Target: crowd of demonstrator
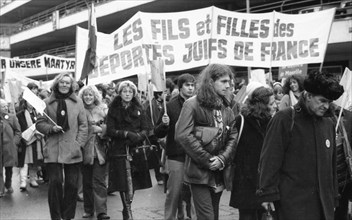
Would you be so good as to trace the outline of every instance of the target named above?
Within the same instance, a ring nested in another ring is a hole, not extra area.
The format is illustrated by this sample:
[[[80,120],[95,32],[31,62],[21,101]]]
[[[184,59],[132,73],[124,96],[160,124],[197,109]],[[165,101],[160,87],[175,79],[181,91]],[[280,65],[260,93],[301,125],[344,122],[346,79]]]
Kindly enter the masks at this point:
[[[86,85],[73,79],[70,73],[59,74],[54,80],[50,91],[43,90],[34,83],[26,85],[32,92],[44,100],[46,106],[44,115],[39,114],[28,99],[19,98],[18,103],[6,103],[2,93],[0,100],[0,197],[7,196],[13,193],[12,182],[13,168],[18,166],[20,191],[26,191],[28,187],[38,187],[44,183],[48,183],[48,202],[51,219],[75,219],[76,201],[84,201],[84,218],[110,219],[107,208],[107,195],[118,191],[123,206],[122,219],[133,219],[132,204],[135,191],[152,187],[150,169],[154,169],[157,184],[164,185],[166,194],[164,216],[166,220],[182,219],[219,220],[219,203],[223,190],[231,191],[230,206],[239,209],[239,220],[258,220],[264,217],[282,220],[306,219],[311,220],[348,220],[348,204],[352,197],[352,165],[345,159],[351,156],[352,122],[352,109],[342,109],[331,102],[343,95],[344,89],[331,74],[314,71],[306,75],[290,75],[283,84],[271,81],[268,86],[253,82],[247,85],[246,98],[243,103],[237,102],[233,71],[228,65],[210,64],[201,71],[197,80],[193,75],[186,73],[177,77],[176,84],[169,78],[166,83],[167,91],[155,91],[149,101],[130,80],[100,85]],[[185,200],[187,205],[186,209],[182,206]],[[192,216],[191,208],[196,211]]]

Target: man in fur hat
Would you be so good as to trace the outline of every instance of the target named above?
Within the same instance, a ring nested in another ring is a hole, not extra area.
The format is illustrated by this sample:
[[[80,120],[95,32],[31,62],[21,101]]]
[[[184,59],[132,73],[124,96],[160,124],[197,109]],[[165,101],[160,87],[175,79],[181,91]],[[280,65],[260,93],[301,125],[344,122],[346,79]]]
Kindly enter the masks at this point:
[[[261,154],[259,169],[260,173],[258,194],[261,198],[266,209],[270,208],[276,211],[279,220],[322,220],[334,220],[334,208],[336,207],[337,195],[336,163],[335,132],[334,124],[329,117],[329,104],[334,100],[338,99],[343,93],[343,87],[329,74],[318,72],[313,72],[308,75],[304,81],[305,92],[300,98],[299,102],[292,108],[288,108],[278,112],[269,123]]]

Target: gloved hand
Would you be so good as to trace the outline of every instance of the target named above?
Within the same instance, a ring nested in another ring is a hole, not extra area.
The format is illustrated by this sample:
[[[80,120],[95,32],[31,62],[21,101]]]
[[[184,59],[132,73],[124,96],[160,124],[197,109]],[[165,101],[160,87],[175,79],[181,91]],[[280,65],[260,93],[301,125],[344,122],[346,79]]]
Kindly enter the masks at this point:
[[[136,132],[128,131],[127,133],[127,137],[129,141],[133,144],[136,144],[141,142],[145,139],[144,135],[141,134]]]
[[[116,137],[119,138],[124,139],[122,138],[127,138],[127,131],[123,130],[117,130],[116,133]]]

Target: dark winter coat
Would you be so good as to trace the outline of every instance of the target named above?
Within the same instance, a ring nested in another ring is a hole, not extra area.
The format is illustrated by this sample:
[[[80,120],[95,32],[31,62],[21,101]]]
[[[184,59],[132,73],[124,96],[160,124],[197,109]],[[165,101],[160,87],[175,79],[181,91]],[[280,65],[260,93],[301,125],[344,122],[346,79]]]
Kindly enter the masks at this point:
[[[109,183],[109,191],[127,191],[126,168],[126,154],[127,156],[126,148],[129,147],[129,154],[132,154],[132,150],[136,147],[143,144],[143,140],[138,143],[131,143],[128,139],[122,136],[118,132],[124,133],[124,131],[138,132],[144,138],[149,128],[147,118],[145,111],[139,103],[133,98],[130,105],[126,109],[122,104],[122,100],[120,96],[117,96],[110,105],[107,117],[107,134],[112,138],[112,143],[107,156],[110,157],[109,174],[110,172]],[[133,187],[135,190],[152,187],[149,173],[149,169],[146,163],[148,161],[138,161],[144,158],[134,158],[131,163]]]
[[[259,178],[258,171],[258,167],[262,145],[264,140],[266,129],[269,119],[262,119],[260,120],[251,116],[244,116],[244,124],[242,133],[236,150],[234,162],[235,168],[233,183],[233,187],[230,200],[230,206],[241,209],[257,209],[261,208],[261,204],[258,199],[259,199],[256,193]],[[236,125],[238,131],[242,122],[240,116],[236,116]]]
[[[175,136],[175,140],[179,142],[187,154],[185,164],[185,175],[184,180],[189,183],[196,184],[204,184],[210,186],[215,186],[215,177],[214,172],[209,169],[210,164],[209,159],[214,156],[218,156],[227,166],[233,159],[233,154],[237,136],[237,130],[232,128],[234,121],[234,115],[231,109],[222,105],[221,110],[223,122],[223,128],[224,134],[227,133],[227,139],[222,144],[218,144],[217,149],[213,152],[219,152],[214,155],[206,151],[200,140],[196,138],[194,131],[195,127],[198,126],[214,127],[215,125],[213,114],[213,109],[208,108],[200,105],[196,96],[195,96],[185,101],[179,117],[179,119],[176,125]],[[224,179],[225,186],[231,179]]]
[[[0,149],[0,168],[7,167],[12,167],[17,166],[18,161],[17,154],[17,148],[21,138],[21,133],[20,126],[17,119],[15,115],[9,114],[4,114],[0,113],[0,118],[1,116],[0,120],[2,121],[1,125],[2,127],[1,132],[2,130],[2,140],[0,140],[1,144]]]
[[[258,193],[263,201],[269,202],[274,200],[280,219],[287,220],[321,220],[317,217],[319,213],[323,213],[322,219],[330,220],[334,219],[334,211],[337,195],[336,160],[335,132],[333,123],[331,119],[326,117],[316,117],[309,113],[305,106],[303,96],[295,108],[294,123],[291,130],[292,120],[292,109],[288,108],[278,112],[269,123],[267,133],[264,142],[260,162],[260,180]]]
[[[23,167],[24,165],[26,153],[27,145],[26,141],[22,138],[18,146],[18,167]],[[21,128],[21,132],[23,132],[27,130],[29,126],[28,127],[27,121],[25,115],[25,110],[19,111],[16,115]],[[37,164],[36,165],[39,163],[37,153],[37,143],[35,140],[32,144],[33,154],[33,164]],[[37,118],[37,114],[34,110],[31,116],[33,124],[36,123]]]
[[[185,152],[181,145],[175,141],[175,129],[176,123],[179,117],[183,104],[185,100],[179,95],[176,96],[167,103],[167,113],[169,117],[170,121],[168,126],[164,125],[162,122],[162,117],[164,113],[164,111],[162,111],[160,115],[156,125],[157,125],[154,130],[155,135],[159,138],[165,137],[167,134],[166,145],[166,154],[168,157],[168,159],[176,160],[182,162],[186,161],[185,160]]]

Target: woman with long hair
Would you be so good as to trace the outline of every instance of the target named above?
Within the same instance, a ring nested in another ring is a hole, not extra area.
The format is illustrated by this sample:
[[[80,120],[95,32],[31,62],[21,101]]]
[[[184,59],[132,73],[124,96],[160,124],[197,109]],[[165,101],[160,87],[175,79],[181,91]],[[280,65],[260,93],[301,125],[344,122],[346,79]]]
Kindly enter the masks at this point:
[[[243,128],[241,136],[238,143],[234,159],[235,168],[233,182],[233,188],[231,192],[230,206],[239,209],[239,220],[259,220],[265,211],[258,199],[256,195],[256,190],[258,178],[258,165],[260,157],[261,149],[265,135],[266,128],[268,123],[276,109],[276,105],[273,91],[270,88],[260,87],[253,91],[242,108],[241,113],[243,116],[243,121],[240,115],[236,117],[236,127],[239,131],[242,122],[243,124]]]
[[[136,147],[143,145],[143,142],[146,138],[146,134],[149,128],[146,114],[137,97],[137,88],[133,82],[127,80],[120,83],[117,90],[118,94],[109,107],[107,118],[107,134],[112,138],[112,145],[108,153],[110,158],[109,169],[109,192],[119,191],[123,206],[123,219],[133,219],[132,214],[131,207],[133,196],[135,190],[144,189],[152,187],[151,180],[147,163],[144,159],[146,155],[141,157],[133,156],[135,151]],[[143,153],[142,148],[139,152]]]
[[[298,102],[299,98],[303,92],[304,90],[304,86],[303,84],[304,80],[304,76],[301,74],[294,74],[288,77],[287,77],[285,82],[283,86],[283,91],[285,95],[282,98],[280,102],[279,109],[280,110],[284,109],[285,108],[293,106]]]
[[[223,171],[232,160],[236,136],[236,130],[231,128],[234,121],[234,114],[226,100],[226,96],[230,89],[230,84],[233,74],[229,66],[218,64],[210,64],[200,73],[200,84],[198,94],[190,98],[184,102],[176,127],[175,134],[175,140],[179,142],[184,149],[187,155],[185,161],[185,174],[184,179],[186,183],[190,184],[191,190],[198,219],[207,220],[217,220],[219,216],[219,203],[222,191],[229,186],[227,185],[231,180],[226,178]],[[208,139],[211,135],[211,142],[208,144],[204,144],[203,140]]]
[[[79,96],[82,100],[86,111],[88,123],[88,140],[83,149],[83,164],[82,168],[83,180],[83,193],[84,211],[83,218],[88,218],[93,216],[95,211],[98,220],[109,219],[111,218],[107,215],[107,188],[106,184],[107,172],[106,154],[107,148],[106,144],[107,140],[104,134],[106,131],[106,126],[105,121],[107,110],[103,104],[102,106],[101,96],[97,88],[93,85],[83,86],[79,93]]]
[[[78,186],[78,176],[81,163],[83,159],[82,150],[87,140],[88,132],[87,117],[82,100],[77,97],[74,92],[75,82],[70,73],[61,73],[54,79],[52,87],[52,95],[43,101],[46,103],[45,116],[39,117],[36,126],[37,130],[47,137],[45,145],[43,149],[44,163],[46,163],[46,169],[49,179],[48,197],[50,213],[52,219],[73,219],[75,215]]]

